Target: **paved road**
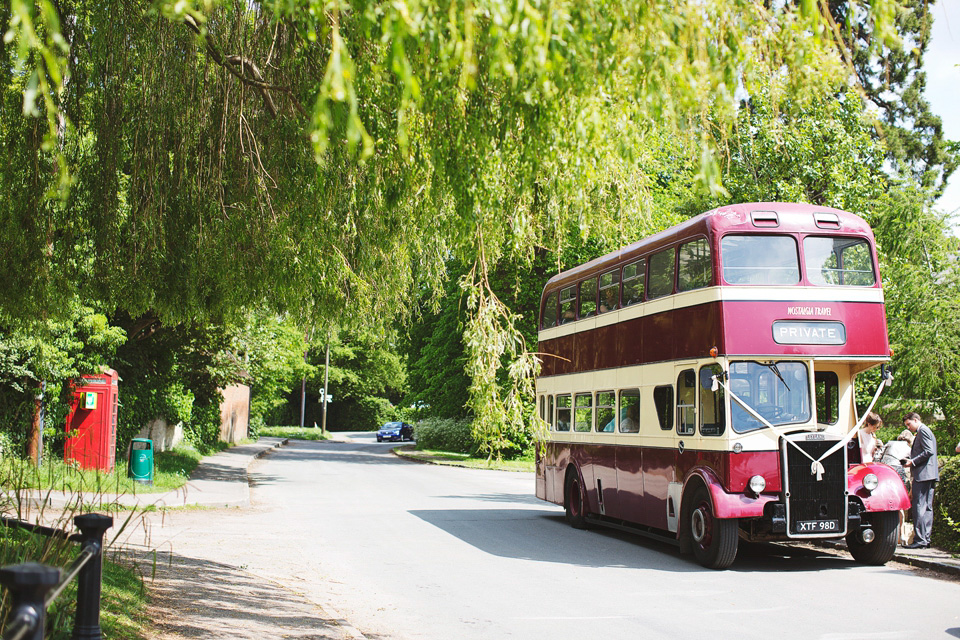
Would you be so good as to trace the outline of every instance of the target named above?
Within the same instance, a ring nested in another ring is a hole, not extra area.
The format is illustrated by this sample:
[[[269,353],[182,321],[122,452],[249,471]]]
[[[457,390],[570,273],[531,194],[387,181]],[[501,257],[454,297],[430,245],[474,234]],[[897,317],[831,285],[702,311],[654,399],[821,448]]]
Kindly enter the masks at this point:
[[[179,529],[172,542],[177,552],[246,570],[322,606],[316,615],[344,619],[367,638],[428,639],[702,638],[904,639],[960,638],[960,585],[894,566],[874,568],[855,565],[850,558],[772,545],[744,545],[732,569],[721,572],[705,570],[667,544],[616,532],[573,530],[564,523],[561,509],[532,498],[532,475],[423,465],[397,459],[389,453],[390,446],[365,434],[348,443],[295,441],[252,465],[253,505],[250,509],[185,512],[166,517]],[[163,544],[164,531],[156,530],[154,542]],[[290,637],[336,637],[332,633]]]

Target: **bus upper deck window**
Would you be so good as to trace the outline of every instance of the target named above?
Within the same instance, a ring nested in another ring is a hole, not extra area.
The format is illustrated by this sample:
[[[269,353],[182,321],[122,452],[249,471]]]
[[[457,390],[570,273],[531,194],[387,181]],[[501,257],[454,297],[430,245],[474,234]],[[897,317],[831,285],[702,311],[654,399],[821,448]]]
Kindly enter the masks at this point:
[[[627,265],[623,269],[623,290],[622,294],[623,306],[627,306],[642,302],[644,297],[645,285],[646,260],[643,259]]]
[[[710,286],[713,280],[713,264],[709,244],[706,239],[702,238],[680,246],[679,253],[678,291],[685,291]]]
[[[871,251],[868,242],[861,238],[808,236],[803,242],[805,268],[808,280],[815,285],[863,286],[873,286],[876,282]]]
[[[597,278],[593,278],[580,283],[579,293],[578,314],[578,318],[584,318],[592,316],[596,314],[597,304]]]
[[[652,299],[668,295],[673,293],[675,274],[675,249],[672,248],[655,254],[650,257],[650,276],[648,290],[648,298]]]
[[[611,271],[600,276],[599,313],[603,313],[617,309],[619,307],[620,281],[620,275],[619,271]]]
[[[800,279],[800,271],[796,239],[790,236],[780,235],[726,235],[721,241],[721,259],[723,280],[730,285],[786,285],[797,284]]]
[[[573,286],[561,290],[559,300],[559,324],[564,324],[576,320],[575,312],[576,292],[577,288]]]
[[[547,297],[544,306],[541,322],[541,329],[544,329],[556,326],[558,317],[557,308],[558,296],[557,292],[552,292]]]

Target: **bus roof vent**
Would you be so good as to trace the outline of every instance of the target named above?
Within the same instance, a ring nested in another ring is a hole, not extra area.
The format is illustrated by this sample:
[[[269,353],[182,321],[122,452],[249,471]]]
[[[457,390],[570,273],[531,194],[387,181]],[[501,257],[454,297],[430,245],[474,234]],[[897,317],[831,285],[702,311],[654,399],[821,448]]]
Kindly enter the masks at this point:
[[[823,212],[814,213],[814,220],[817,227],[828,229],[840,229],[840,222],[839,217],[836,213]]]
[[[774,211],[751,211],[751,218],[752,222],[755,227],[778,227],[779,223],[778,214]]]

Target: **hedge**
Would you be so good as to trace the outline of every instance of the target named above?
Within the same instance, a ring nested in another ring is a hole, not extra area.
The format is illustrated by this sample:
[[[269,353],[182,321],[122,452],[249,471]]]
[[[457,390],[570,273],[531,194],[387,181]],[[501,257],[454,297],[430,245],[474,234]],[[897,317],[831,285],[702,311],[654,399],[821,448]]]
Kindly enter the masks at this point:
[[[934,546],[955,552],[960,552],[960,456],[943,457],[944,463],[940,470],[940,480],[936,485],[934,504],[934,520],[931,541]]]
[[[415,425],[415,437],[418,449],[469,454],[475,454],[478,448],[473,436],[471,427],[472,423],[470,419],[451,419],[429,418]]]

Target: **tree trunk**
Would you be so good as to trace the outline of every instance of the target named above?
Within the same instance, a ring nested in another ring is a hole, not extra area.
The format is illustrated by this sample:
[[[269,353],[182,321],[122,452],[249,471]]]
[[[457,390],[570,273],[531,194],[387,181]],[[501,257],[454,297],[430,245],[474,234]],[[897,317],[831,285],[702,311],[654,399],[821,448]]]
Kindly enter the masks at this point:
[[[43,399],[44,383],[39,381],[35,383],[35,393],[33,403],[33,414],[28,434],[27,453],[29,459],[37,466],[39,466],[42,458],[42,437],[44,426],[44,410]]]

